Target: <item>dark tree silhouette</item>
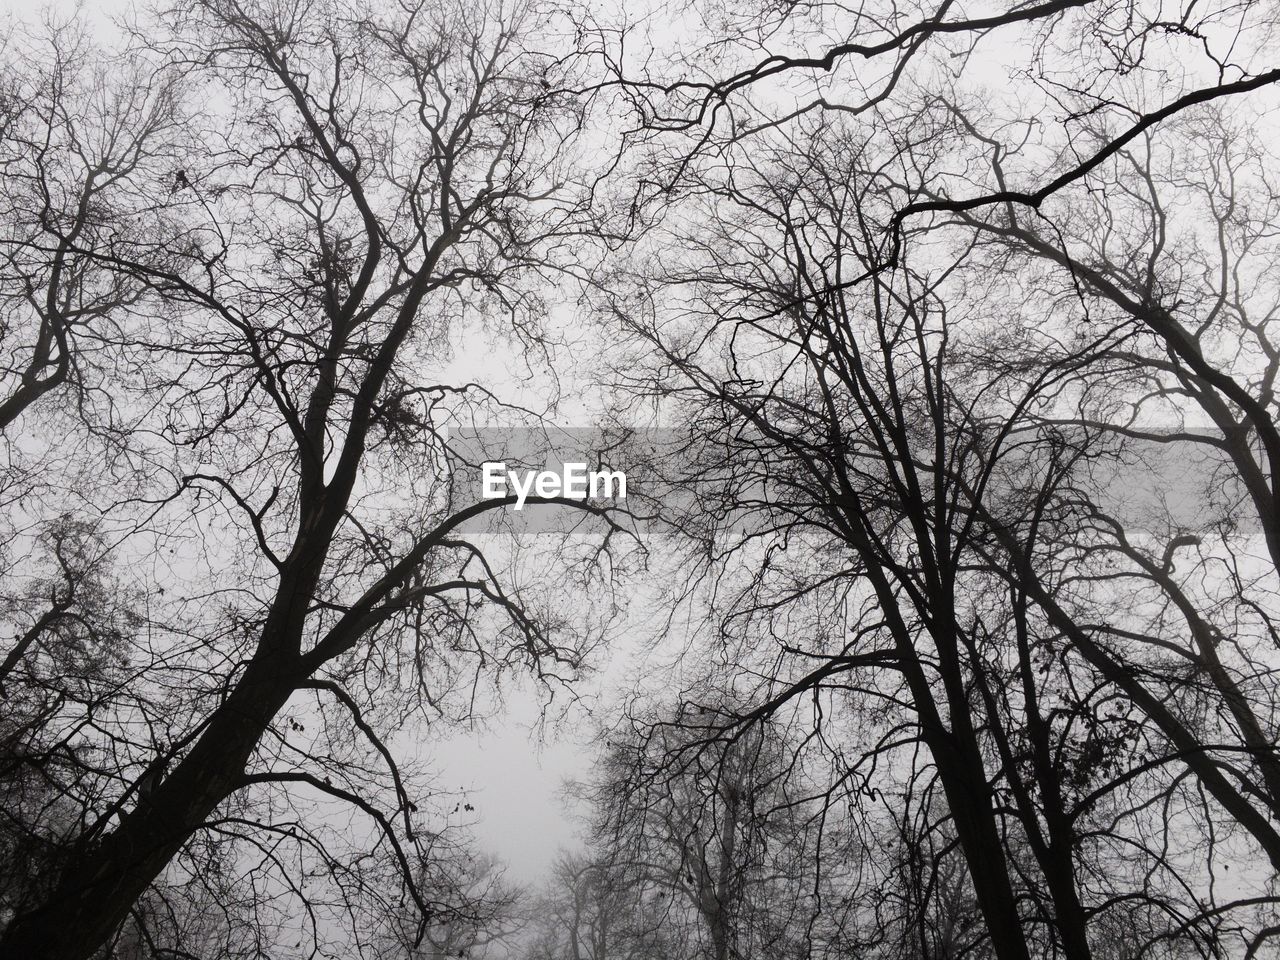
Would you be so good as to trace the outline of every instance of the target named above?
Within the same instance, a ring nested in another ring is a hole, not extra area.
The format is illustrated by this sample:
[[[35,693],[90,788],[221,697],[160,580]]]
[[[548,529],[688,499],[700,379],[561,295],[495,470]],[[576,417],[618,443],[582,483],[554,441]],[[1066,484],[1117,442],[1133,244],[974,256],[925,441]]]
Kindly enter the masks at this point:
[[[878,112],[879,129],[829,119],[713,138],[685,157],[675,188],[696,215],[671,216],[662,254],[612,314],[634,337],[636,356],[618,371],[618,383],[687,423],[687,467],[673,481],[689,488],[694,513],[680,522],[703,537],[701,569],[714,587],[717,658],[736,665],[743,702],[723,720],[727,731],[758,722],[802,697],[819,703],[815,746],[832,754],[838,792],[856,780],[890,806],[940,792],[927,808],[953,831],[982,919],[967,935],[1000,957],[1091,956],[1109,946],[1099,932],[1136,924],[1145,950],[1215,950],[1238,935],[1257,948],[1269,899],[1216,891],[1214,861],[1234,842],[1275,862],[1275,826],[1265,778],[1275,759],[1273,679],[1262,664],[1273,639],[1264,615],[1248,638],[1212,624],[1222,604],[1252,613],[1270,608],[1271,572],[1238,573],[1249,543],[1201,512],[1190,521],[1152,494],[1141,517],[1115,486],[1140,484],[1163,443],[1254,448],[1229,408],[1207,435],[1141,423],[1168,395],[1224,389],[1251,426],[1264,403],[1205,364],[1201,345],[1184,344],[1164,314],[1085,258],[1055,254],[1082,216],[1053,231],[1049,207],[1030,220],[999,190],[990,202],[948,201],[952,143],[976,140],[1003,184],[1005,154],[948,100],[934,98],[909,116]],[[1125,170],[1132,136],[1122,132],[1080,170],[1119,195],[1094,235],[1125,265],[1159,261],[1169,234],[1160,221],[1150,254],[1131,252],[1111,217],[1154,189],[1149,169]],[[1204,339],[1234,312],[1215,291],[1231,284],[1231,252],[1250,243],[1218,216],[1222,269],[1206,270]],[[1221,457],[1188,479],[1193,507],[1226,475],[1248,486],[1251,462]],[[1223,543],[1181,579],[1173,577],[1177,552],[1201,544],[1204,526]],[[874,725],[834,719],[882,698]],[[1037,257],[1061,269],[1057,294],[1047,295]],[[1157,334],[1159,357],[1148,354],[1150,338],[1115,306]],[[1172,357],[1184,380],[1161,388]],[[1176,177],[1170,187],[1194,199],[1198,190]],[[1232,632],[1238,637],[1226,661],[1216,651]],[[998,217],[977,224],[973,210],[988,205]],[[1227,332],[1224,347],[1259,335]],[[1267,189],[1239,199],[1267,205]],[[1175,255],[1200,262],[1187,241]]]
[[[464,3],[354,6],[194,1],[170,5],[93,63],[83,35],[58,32],[46,67],[10,79],[4,100],[5,200],[15,213],[5,243],[6,339],[16,346],[5,374],[4,438],[18,452],[34,444],[21,433],[44,404],[81,452],[45,461],[41,489],[15,503],[8,520],[29,530],[60,485],[63,511],[102,518],[101,543],[143,608],[116,645],[120,662],[38,716],[45,757],[20,763],[50,796],[15,808],[16,816],[64,810],[57,828],[37,828],[58,850],[39,880],[7,898],[0,955],[84,959],[104,948],[256,954],[288,936],[317,950],[344,925],[357,944],[409,908],[418,937],[467,914],[466,883],[450,884],[457,854],[413,765],[399,763],[390,737],[403,724],[465,713],[469,686],[523,665],[550,682],[570,679],[580,658],[572,623],[548,616],[464,535],[464,523],[504,504],[477,500],[469,477],[451,476],[442,437],[449,421],[501,408],[497,398],[447,369],[476,348],[459,336],[484,325],[537,366],[551,349],[541,296],[550,284],[583,270],[589,168],[575,145],[583,106],[567,93],[557,13],[530,6],[499,13]],[[91,566],[67,564],[4,656],[5,695],[34,698],[54,646],[104,644]]]

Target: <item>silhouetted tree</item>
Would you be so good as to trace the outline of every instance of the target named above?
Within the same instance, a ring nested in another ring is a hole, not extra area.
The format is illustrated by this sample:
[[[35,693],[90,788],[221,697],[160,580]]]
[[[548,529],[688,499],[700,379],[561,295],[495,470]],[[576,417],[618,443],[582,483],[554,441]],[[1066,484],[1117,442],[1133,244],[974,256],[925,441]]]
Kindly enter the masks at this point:
[[[85,959],[104,949],[259,954],[377,940],[379,927],[414,913],[413,941],[466,910],[455,848],[416,769],[398,759],[391,738],[403,724],[453,718],[469,710],[467,687],[521,666],[551,682],[570,678],[580,658],[571,619],[550,616],[465,534],[465,522],[500,507],[448,466],[443,436],[448,420],[501,409],[501,399],[448,368],[471,363],[482,328],[537,366],[550,350],[543,297],[550,284],[585,269],[576,247],[585,230],[590,170],[575,145],[584,107],[563,85],[574,67],[553,10],[524,5],[500,11],[463,2],[363,5],[182,0],[125,29],[117,47],[99,53],[72,27],[55,32],[51,53],[25,75],[6,68],[4,103],[4,339],[15,347],[4,375],[5,444],[24,458],[41,447],[32,425],[55,423],[67,436],[10,505],[6,522],[32,531],[56,495],[59,514],[96,518],[124,595],[138,599],[117,638],[89,560],[41,592],[46,610],[13,611],[17,642],[4,650],[6,697],[32,701],[44,757],[28,742],[14,767],[13,827],[58,847],[22,890],[8,889],[0,955]],[[70,652],[113,660],[64,698],[70,678],[43,665]],[[222,916],[222,924],[184,945],[184,934]],[[19,586],[27,533],[9,569]]]

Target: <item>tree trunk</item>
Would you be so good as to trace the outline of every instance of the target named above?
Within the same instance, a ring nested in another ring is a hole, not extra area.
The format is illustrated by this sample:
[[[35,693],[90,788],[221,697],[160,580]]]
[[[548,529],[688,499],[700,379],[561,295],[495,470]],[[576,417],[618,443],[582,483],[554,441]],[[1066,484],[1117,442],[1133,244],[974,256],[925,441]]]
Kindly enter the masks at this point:
[[[69,865],[55,891],[41,907],[15,918],[0,939],[0,957],[27,960],[88,960],[126,920],[136,900],[161,873],[186,842],[237,785],[256,743],[293,690],[293,673],[266,659],[254,661],[190,752],[147,800],[142,800],[123,819],[119,827]]]

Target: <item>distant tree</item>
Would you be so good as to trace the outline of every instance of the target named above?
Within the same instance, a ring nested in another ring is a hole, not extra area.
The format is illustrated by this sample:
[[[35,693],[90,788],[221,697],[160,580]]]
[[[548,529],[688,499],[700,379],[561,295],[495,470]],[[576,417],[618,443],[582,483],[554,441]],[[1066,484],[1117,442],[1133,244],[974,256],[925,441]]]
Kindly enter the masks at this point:
[[[462,956],[474,958],[506,955],[521,938],[528,921],[525,892],[505,878],[503,865],[493,856],[460,851],[460,856],[443,871],[439,861],[423,865],[418,883],[423,891],[437,887],[436,899],[451,906],[433,918],[422,937],[418,937],[419,918],[408,909],[401,926],[393,925],[386,943],[378,955],[390,957],[406,957],[415,960],[441,960]]]
[[[626,865],[616,864],[605,854],[589,852],[562,855],[556,864],[541,896],[533,905],[533,935],[523,955],[527,960],[652,960],[689,957],[689,945],[682,941],[679,930],[671,925],[667,905],[651,897],[652,893]]]
[[[668,712],[643,703],[603,736],[607,743],[593,778],[579,789],[588,808],[594,845],[648,902],[661,905],[664,924],[681,936],[691,954],[716,960],[754,956],[809,957],[835,953],[841,938],[819,906],[857,865],[846,862],[847,849],[819,849],[819,822],[830,813],[805,792],[806,782],[793,765],[785,727],[766,724],[724,735],[723,716],[708,700],[679,702]]]

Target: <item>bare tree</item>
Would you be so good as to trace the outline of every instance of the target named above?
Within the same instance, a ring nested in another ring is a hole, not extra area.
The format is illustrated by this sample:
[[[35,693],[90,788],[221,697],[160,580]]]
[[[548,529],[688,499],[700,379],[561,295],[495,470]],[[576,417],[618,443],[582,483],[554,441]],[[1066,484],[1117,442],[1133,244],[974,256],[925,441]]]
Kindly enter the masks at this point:
[[[604,856],[653,902],[662,905],[664,922],[702,956],[723,960],[766,953],[780,957],[815,957],[837,947],[817,905],[838,888],[848,866],[840,860],[848,851],[820,850],[818,823],[831,813],[804,793],[785,740],[786,728],[766,724],[725,736],[723,712],[713,709],[714,696],[697,699],[689,692],[670,715],[654,711],[654,704],[637,703],[622,724],[603,735],[608,744],[593,781],[582,788],[583,800],[589,804],[593,840]]]
[[[888,805],[942,796],[923,808],[943,815],[968,872],[983,923],[969,925],[970,950],[987,941],[996,956],[1091,956],[1109,913],[1141,902],[1148,949],[1214,949],[1238,928],[1259,935],[1252,897],[1217,896],[1212,874],[1218,835],[1241,825],[1265,852],[1273,830],[1208,751],[1259,753],[1261,742],[1226,747],[1225,732],[1180,720],[1150,685],[1169,665],[1116,646],[1139,640],[1113,573],[1090,538],[1106,496],[1097,478],[1122,475],[1126,447],[1086,418],[1061,415],[1113,402],[1117,365],[1127,365],[1127,327],[1102,322],[1064,336],[1060,313],[1039,324],[1028,300],[990,282],[1017,283],[975,254],[972,240],[947,247],[922,230],[897,255],[918,249],[919,271],[879,261],[884,224],[892,225],[896,187],[886,170],[928,163],[929,141],[883,155],[868,134],[807,129],[804,139],[723,162],[691,163],[685,179],[699,206],[698,228],[667,242],[682,254],[653,269],[654,315],[614,313],[653,359],[652,378],[632,366],[623,371],[633,389],[687,415],[691,460],[686,478],[722,523],[687,522],[710,533],[702,552],[717,598],[714,635],[751,695],[724,719],[726,731],[759,722],[800,697],[818,703],[814,747],[831,753],[839,792],[853,779]],[[1086,583],[1098,583],[1086,627],[1078,620]],[[1047,541],[1034,560],[1016,541],[1020,534]],[[871,721],[856,725],[836,719],[846,709]],[[1003,331],[979,319],[984,312],[1002,317]],[[1103,641],[1098,623],[1116,624]]]
[[[72,510],[106,517],[113,557],[146,607],[117,677],[104,678],[76,703],[59,703],[57,747],[78,770],[57,787],[69,810],[54,878],[23,891],[0,939],[0,954],[86,958],[120,937],[154,951],[201,949],[181,941],[189,909],[224,918],[214,941],[224,956],[294,944],[304,953],[346,929],[357,944],[407,903],[417,917],[414,940],[451,916],[463,895],[450,879],[451,837],[435,819],[413,766],[397,762],[389,736],[411,717],[446,719],[468,710],[467,685],[524,664],[550,682],[570,679],[580,656],[569,624],[547,620],[459,528],[503,502],[473,502],[472,485],[450,475],[442,438],[447,420],[501,405],[479,385],[449,380],[448,361],[475,348],[460,336],[478,318],[538,365],[550,347],[541,293],[583,265],[571,252],[585,229],[589,169],[574,150],[582,106],[562,88],[566,69],[553,12],[529,6],[499,12],[456,3],[359,6],[182,1],[136,27],[130,48],[151,70],[96,116],[55,83],[74,52],[54,58],[53,78],[5,130],[12,143],[43,143],[6,161],[7,184],[25,197],[60,184],[10,250],[14,309],[33,333],[9,395],[23,406],[62,383],[84,384],[86,336],[106,345],[112,362],[99,399],[117,412],[109,450],[93,441],[104,420],[82,417],[86,449],[107,456],[59,479]],[[5,690],[15,697],[36,642],[17,641]],[[163,125],[177,125],[189,149],[176,153],[147,139]]]
[[[688,945],[682,942],[678,931],[670,923],[666,905],[656,900],[631,869],[612,860],[607,852],[563,854],[556,864],[546,889],[534,906],[537,916],[533,925],[535,934],[524,954],[529,960],[654,960],[661,957],[687,957]]]
[[[926,858],[935,877],[953,876],[947,856],[961,856],[981,918],[962,950],[991,949],[997,957],[1090,956],[1115,949],[1114,929],[1136,929],[1134,952],[1211,953],[1234,941],[1255,952],[1271,933],[1272,897],[1222,889],[1215,871],[1275,858],[1275,814],[1266,782],[1275,759],[1271,570],[1260,570],[1236,524],[1241,502],[1264,518],[1270,498],[1270,281],[1248,261],[1266,247],[1272,194],[1255,146],[1229,157],[1209,118],[1278,80],[1264,49],[1275,22],[1264,9],[1130,7],[1121,23],[1098,4],[1030,5],[984,14],[920,7],[756,6],[672,41],[673,58],[615,59],[617,82],[637,116],[646,194],[661,240],[607,317],[632,332],[635,352],[618,368],[618,384],[688,430],[690,466],[674,478],[696,506],[678,522],[701,538],[698,553],[716,658],[731,665],[742,702],[723,722],[735,731],[813,698],[814,748],[832,757],[837,794],[853,779],[888,806],[920,806],[914,850],[940,829],[955,838],[950,852]],[[1228,490],[1190,489],[1222,511],[1206,532],[1152,495],[1135,517],[1112,487],[1160,477],[1174,463],[1164,451],[1183,451]],[[987,53],[1009,65],[1008,97],[988,96]],[[859,815],[885,834],[873,801]]]
[[[140,278],[112,268],[101,258],[143,233],[156,234],[163,225],[163,206],[138,203],[182,139],[171,76],[126,51],[114,57],[91,41],[82,25],[75,21],[49,24],[40,34],[13,32],[7,37],[6,64],[0,83],[0,200],[6,225],[0,240],[0,330],[6,357],[0,377],[0,430],[8,432],[18,417],[45,396],[69,385],[77,391],[104,389],[111,356],[103,349],[146,293]]]

